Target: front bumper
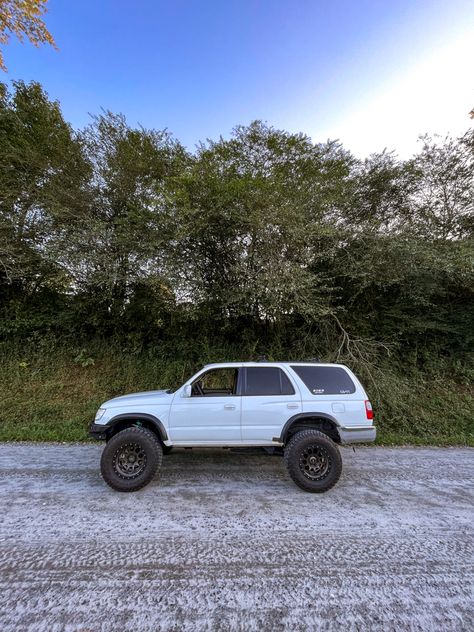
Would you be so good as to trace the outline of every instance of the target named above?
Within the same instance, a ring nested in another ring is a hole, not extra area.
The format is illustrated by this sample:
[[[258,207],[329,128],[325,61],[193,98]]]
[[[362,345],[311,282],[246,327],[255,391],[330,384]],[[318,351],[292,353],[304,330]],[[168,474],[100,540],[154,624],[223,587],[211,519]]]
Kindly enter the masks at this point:
[[[92,422],[89,427],[89,435],[95,439],[98,440],[105,440],[106,438],[106,426]]]
[[[342,444],[363,443],[373,442],[376,438],[376,426],[350,426],[348,427],[339,427],[338,430]]]

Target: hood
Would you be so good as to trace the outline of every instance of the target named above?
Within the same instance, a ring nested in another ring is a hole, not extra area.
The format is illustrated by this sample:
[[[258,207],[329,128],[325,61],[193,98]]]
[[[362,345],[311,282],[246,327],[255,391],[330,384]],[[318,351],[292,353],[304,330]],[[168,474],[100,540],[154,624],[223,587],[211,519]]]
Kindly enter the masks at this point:
[[[143,404],[155,404],[164,403],[173,397],[173,393],[169,393],[165,390],[158,390],[154,391],[150,391],[127,394],[113,398],[103,403],[101,407],[105,408],[123,406],[133,406]]]

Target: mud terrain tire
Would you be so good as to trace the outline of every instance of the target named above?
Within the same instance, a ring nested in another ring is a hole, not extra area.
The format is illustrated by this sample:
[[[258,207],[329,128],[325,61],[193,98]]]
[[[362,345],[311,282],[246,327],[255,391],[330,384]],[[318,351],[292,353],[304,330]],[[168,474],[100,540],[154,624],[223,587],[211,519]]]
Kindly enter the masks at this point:
[[[298,432],[293,436],[285,447],[284,458],[288,473],[297,486],[308,492],[317,493],[325,492],[335,485],[339,479],[342,469],[342,459],[338,448],[328,436],[315,429],[306,429]]]
[[[130,427],[119,432],[108,441],[103,451],[101,459],[101,473],[106,483],[116,491],[129,492],[136,491],[147,485],[153,478],[161,465],[163,453],[161,444],[153,433],[145,428],[137,427]]]

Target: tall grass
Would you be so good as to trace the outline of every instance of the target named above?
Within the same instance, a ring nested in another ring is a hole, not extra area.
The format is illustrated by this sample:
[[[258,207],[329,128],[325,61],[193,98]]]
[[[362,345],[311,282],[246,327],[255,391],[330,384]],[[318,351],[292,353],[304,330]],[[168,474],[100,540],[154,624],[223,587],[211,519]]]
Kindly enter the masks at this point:
[[[0,441],[87,441],[87,428],[100,404],[118,394],[177,386],[203,364],[213,361],[248,359],[254,349],[243,350],[232,345],[217,347],[209,346],[187,352],[182,347],[176,355],[166,348],[135,351],[124,350],[117,345],[94,344],[88,349],[80,350],[72,347],[50,348],[44,343],[35,348],[12,346],[0,348]],[[444,374],[422,373],[414,369],[409,370],[394,364],[379,368],[370,377],[353,367],[360,376],[373,402],[378,428],[378,443],[394,445],[400,444],[437,445],[474,445],[474,396],[468,383],[448,377]]]

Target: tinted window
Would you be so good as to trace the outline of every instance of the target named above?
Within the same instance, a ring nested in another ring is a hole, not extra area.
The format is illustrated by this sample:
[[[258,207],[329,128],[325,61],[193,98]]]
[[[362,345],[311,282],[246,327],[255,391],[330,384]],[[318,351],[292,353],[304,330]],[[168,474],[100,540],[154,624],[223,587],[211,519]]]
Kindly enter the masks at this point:
[[[305,366],[292,366],[291,368],[295,371],[305,384],[312,394],[316,395],[333,394],[350,394],[355,392],[355,385],[345,370],[339,367]]]
[[[283,371],[276,367],[248,367],[246,374],[246,388],[245,395],[287,395],[294,394],[294,389],[289,379]]]
[[[237,380],[237,369],[231,368],[221,368],[209,370],[192,383],[192,397],[214,396],[227,396],[236,394]]]

